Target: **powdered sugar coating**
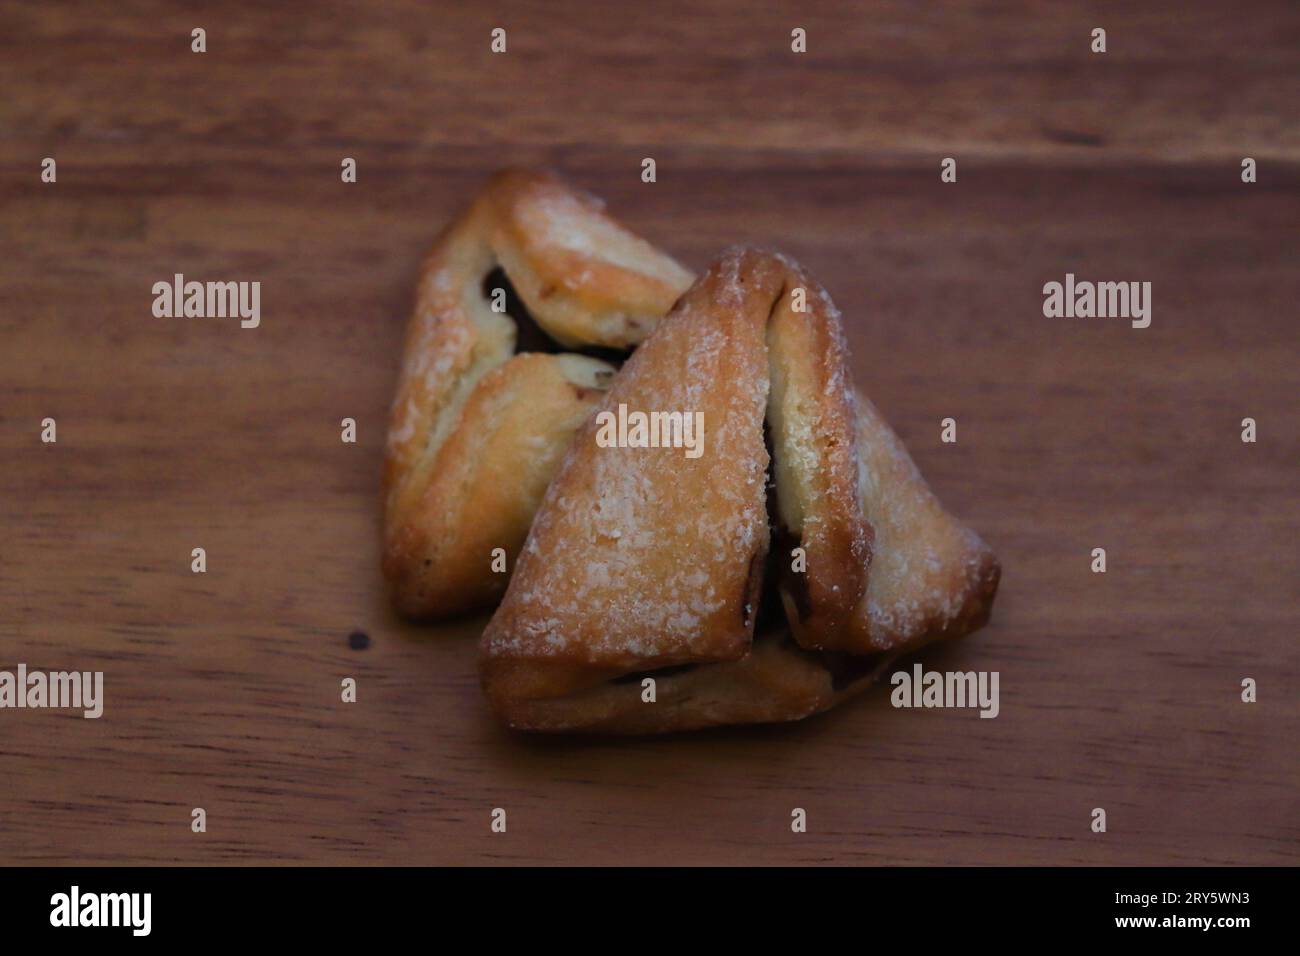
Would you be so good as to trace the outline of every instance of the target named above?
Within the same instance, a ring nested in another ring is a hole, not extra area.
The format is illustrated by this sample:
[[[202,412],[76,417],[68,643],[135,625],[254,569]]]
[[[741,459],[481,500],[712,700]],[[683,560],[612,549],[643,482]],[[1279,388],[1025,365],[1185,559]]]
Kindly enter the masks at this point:
[[[743,653],[751,636],[752,616],[745,613],[751,573],[768,544],[764,480],[768,460],[761,433],[768,386],[763,328],[776,287],[772,275],[757,278],[744,271],[744,254],[737,251],[726,256],[693,289],[626,364],[601,408],[703,412],[706,439],[703,457],[689,460],[681,448],[600,448],[594,417],[578,434],[538,512],[503,605],[485,635],[483,649],[487,656],[553,657],[609,666],[733,658]]]

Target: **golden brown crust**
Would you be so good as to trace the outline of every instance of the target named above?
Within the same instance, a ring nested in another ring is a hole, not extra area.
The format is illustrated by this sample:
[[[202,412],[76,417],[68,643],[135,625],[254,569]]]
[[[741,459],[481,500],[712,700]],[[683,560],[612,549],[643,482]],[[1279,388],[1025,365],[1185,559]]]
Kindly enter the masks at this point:
[[[693,286],[623,368],[601,405],[601,413],[678,413],[703,416],[703,453],[692,459],[682,447],[601,447],[608,425],[597,416],[580,428],[538,511],[507,594],[482,637],[483,681],[494,700],[503,697],[496,685],[506,673],[519,677],[521,662],[528,665],[526,683],[539,697],[570,693],[585,680],[592,685],[624,672],[741,658],[750,644],[756,612],[755,587],[768,546],[764,483],[768,458],[761,433],[767,396],[765,330],[768,314],[783,285],[783,272],[772,259],[738,251],[722,260]]]
[[[392,411],[385,468],[386,507],[384,569],[399,608],[410,616],[444,616],[488,605],[503,592],[507,575],[491,571],[492,549],[503,548],[511,565],[545,484],[577,425],[587,416],[615,369],[593,359],[562,355],[530,355],[513,358],[516,330],[512,319],[491,309],[481,286],[486,275],[501,266],[539,326],[563,344],[626,348],[645,336],[690,282],[689,273],[606,215],[597,200],[544,173],[511,171],[497,175],[435,243],[424,264]]]

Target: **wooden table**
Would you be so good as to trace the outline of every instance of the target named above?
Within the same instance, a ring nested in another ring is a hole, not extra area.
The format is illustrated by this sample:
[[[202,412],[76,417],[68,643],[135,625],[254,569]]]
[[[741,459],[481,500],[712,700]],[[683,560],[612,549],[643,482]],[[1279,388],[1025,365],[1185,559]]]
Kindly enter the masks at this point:
[[[1300,15],[1292,3],[1170,3],[1122,13],[1090,4],[781,4],[428,4],[414,1],[343,7],[147,4],[6,6],[0,29],[0,668],[104,670],[107,708],[99,721],[64,711],[0,710],[0,862],[371,863],[1297,863],[1298,401]],[[385,419],[419,258],[433,235],[492,169],[545,163],[606,198],[615,214],[698,269],[729,242],[753,241],[790,251],[819,275],[847,315],[857,379],[892,420],[942,499],[997,547],[1006,570],[991,627],[922,658],[928,668],[999,670],[1002,713],[893,710],[883,692],[802,724],[643,740],[525,739],[499,729],[479,695],[473,657],[482,618],[447,627],[411,627],[388,610],[378,569],[378,480]],[[174,275],[262,282],[262,326],[153,317],[151,285]],[[1065,277],[1153,282],[1153,323],[1043,317],[1041,287]],[[358,420],[359,443],[340,442],[341,418]],[[489,832],[492,808],[508,809],[507,834]],[[494,26],[507,28],[507,54],[488,51]],[[939,421],[957,419],[958,443],[941,444]],[[790,53],[792,28],[807,29],[808,54]],[[359,681],[358,703],[339,701],[344,676]],[[957,158],[958,182],[940,182],[940,160]],[[358,183],[340,182],[340,161],[357,159]],[[808,833],[790,832],[793,807],[807,809]],[[207,574],[190,573],[193,547],[206,548]],[[1092,808],[1107,809],[1108,833],[1090,831]],[[1108,573],[1089,571],[1094,547],[1107,549]],[[639,181],[645,156],[657,159],[658,183]],[[1258,681],[1258,703],[1240,701],[1242,678]],[[207,53],[191,53],[191,28],[207,30]],[[1258,161],[1258,183],[1240,181],[1244,156]],[[57,419],[57,444],[40,442],[43,418]],[[1240,441],[1242,418],[1258,421],[1258,442]],[[207,833],[190,832],[193,807],[207,810]],[[57,183],[40,182],[45,156],[57,158]],[[1107,29],[1108,53],[1089,52],[1097,26]]]

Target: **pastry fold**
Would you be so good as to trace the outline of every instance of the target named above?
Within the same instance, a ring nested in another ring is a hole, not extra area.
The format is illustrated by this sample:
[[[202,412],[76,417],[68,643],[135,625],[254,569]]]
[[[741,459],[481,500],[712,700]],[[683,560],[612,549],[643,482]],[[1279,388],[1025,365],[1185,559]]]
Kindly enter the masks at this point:
[[[639,344],[691,282],[689,272],[606,215],[600,202],[546,173],[509,171],[494,176],[463,214],[438,237],[424,263],[390,418],[385,465],[385,535],[383,568],[399,610],[412,617],[448,616],[492,605],[505,589],[507,575],[492,570],[495,555],[512,565],[543,493],[576,427],[587,417],[614,376],[616,366],[597,357],[577,354],[516,353],[519,330],[513,316],[492,307],[504,297],[505,284],[488,287],[499,269],[538,328],[558,346],[622,352]]]
[[[785,272],[784,287],[768,318],[767,342],[770,389],[766,422],[771,443],[774,500],[769,508],[781,599],[796,642],[809,650],[831,650],[854,646],[854,613],[864,594],[872,549],[872,527],[859,502],[859,471],[856,451],[855,402],[849,379],[849,360],[840,315],[824,289],[793,261],[778,255]]]

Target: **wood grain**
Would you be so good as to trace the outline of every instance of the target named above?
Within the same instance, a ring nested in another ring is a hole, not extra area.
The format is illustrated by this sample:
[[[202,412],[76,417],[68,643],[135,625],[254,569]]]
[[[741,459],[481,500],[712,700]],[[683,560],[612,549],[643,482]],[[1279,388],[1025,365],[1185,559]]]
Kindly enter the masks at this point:
[[[547,863],[1297,863],[1298,396],[1300,15],[1293,4],[1165,3],[1126,12],[1088,4],[752,3],[713,4],[221,4],[7,5],[0,21],[0,667],[104,669],[107,713],[98,722],[60,711],[0,711],[0,863],[113,862]],[[892,420],[942,499],[995,545],[1006,569],[992,625],[968,641],[924,656],[926,667],[999,670],[1002,714],[893,710],[882,693],[801,725],[617,742],[515,738],[492,723],[478,690],[472,648],[483,621],[420,629],[393,618],[378,576],[378,475],[384,424],[419,257],[438,228],[493,168],[546,162],[607,199],[617,215],[697,269],[729,242],[758,241],[802,258],[847,314],[857,379]],[[151,317],[151,284],[173,275],[262,281],[263,327]],[[1064,276],[1153,282],[1153,324],[1043,318],[1041,285]],[[509,53],[488,53],[489,29],[507,27]],[[939,183],[940,157],[958,158],[959,183]],[[808,29],[809,54],[788,53],[792,27]],[[339,183],[341,157],[358,158],[358,184]],[[341,677],[359,679],[359,702],[339,703]],[[1106,27],[1110,53],[1087,51],[1092,27]],[[939,443],[939,420],[957,418],[959,443]],[[343,416],[359,421],[358,445],[338,441]],[[639,182],[641,157],[658,159],[659,183]],[[1259,160],[1259,183],[1240,183],[1241,157]],[[508,834],[488,832],[492,807],[508,809]],[[1091,548],[1108,549],[1108,574],[1089,573]],[[58,158],[58,184],[39,182],[42,157]],[[791,807],[808,810],[809,833],[790,833]],[[189,52],[191,27],[208,30],[208,53]],[[1089,832],[1094,806],[1108,809],[1109,833]],[[207,809],[208,833],[190,833],[190,808]],[[189,573],[194,546],[208,550],[208,574]],[[1258,704],[1238,700],[1245,676],[1259,681]],[[45,416],[58,419],[58,444],[38,440]],[[1239,441],[1245,416],[1259,421],[1258,444]],[[348,648],[352,629],[370,634],[368,650]]]

